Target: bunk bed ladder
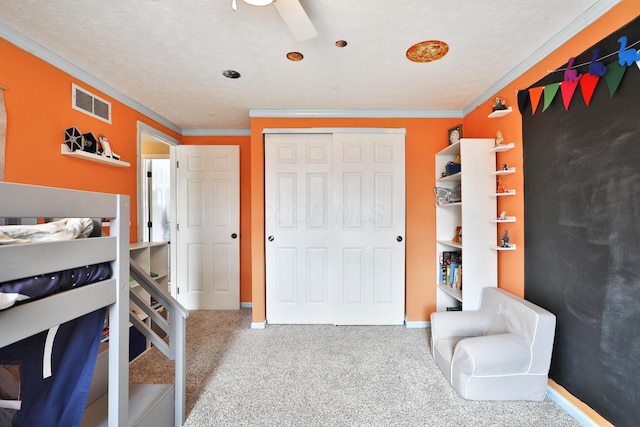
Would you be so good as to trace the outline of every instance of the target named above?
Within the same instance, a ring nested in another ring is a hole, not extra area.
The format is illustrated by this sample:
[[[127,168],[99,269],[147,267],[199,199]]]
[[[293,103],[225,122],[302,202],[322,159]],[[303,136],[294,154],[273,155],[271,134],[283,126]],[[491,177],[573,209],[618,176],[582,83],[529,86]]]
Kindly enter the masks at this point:
[[[166,318],[157,313],[155,308],[150,306],[135,293],[130,291],[130,300],[139,310],[147,315],[151,322],[141,321],[134,312],[130,311],[129,317],[132,324],[159,350],[170,360],[175,360],[175,426],[182,426],[185,421],[185,382],[186,322],[189,312],[176,301],[166,290],[159,288],[151,276],[138,265],[134,260],[130,258],[130,276],[166,310],[167,314]],[[160,336],[151,325],[156,325],[167,335],[168,341]]]

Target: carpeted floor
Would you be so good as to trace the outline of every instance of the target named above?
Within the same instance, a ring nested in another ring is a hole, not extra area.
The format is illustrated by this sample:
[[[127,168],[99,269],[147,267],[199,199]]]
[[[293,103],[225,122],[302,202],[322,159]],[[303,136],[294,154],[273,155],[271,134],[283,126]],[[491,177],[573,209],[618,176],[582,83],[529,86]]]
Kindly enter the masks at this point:
[[[361,426],[580,426],[575,420],[550,399],[540,402],[486,402],[466,401],[458,396],[439,371],[429,352],[429,329],[408,329],[402,326],[269,325],[263,330],[251,330],[251,309],[242,309],[238,311],[192,311],[187,321],[187,391],[186,395],[187,427],[204,426]],[[173,364],[153,348],[131,364],[130,377],[132,383],[173,383]]]

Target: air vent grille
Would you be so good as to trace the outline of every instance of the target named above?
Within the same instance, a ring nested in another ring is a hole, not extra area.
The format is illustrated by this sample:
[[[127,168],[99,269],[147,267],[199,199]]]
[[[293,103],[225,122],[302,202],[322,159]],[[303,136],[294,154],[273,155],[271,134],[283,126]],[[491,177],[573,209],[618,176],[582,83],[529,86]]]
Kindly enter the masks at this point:
[[[75,84],[72,84],[72,108],[87,114],[93,117],[111,124],[111,103],[108,102],[80,87]]]

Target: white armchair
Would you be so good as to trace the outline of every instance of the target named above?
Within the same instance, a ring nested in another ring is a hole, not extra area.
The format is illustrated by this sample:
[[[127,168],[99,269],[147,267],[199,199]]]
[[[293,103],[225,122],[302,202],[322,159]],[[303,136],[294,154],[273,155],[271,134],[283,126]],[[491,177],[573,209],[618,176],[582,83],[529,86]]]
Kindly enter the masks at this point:
[[[545,396],[555,331],[556,318],[552,313],[504,290],[496,288],[484,288],[479,309],[475,311],[436,312],[431,314],[431,353],[446,378],[463,398],[473,400],[543,400]]]

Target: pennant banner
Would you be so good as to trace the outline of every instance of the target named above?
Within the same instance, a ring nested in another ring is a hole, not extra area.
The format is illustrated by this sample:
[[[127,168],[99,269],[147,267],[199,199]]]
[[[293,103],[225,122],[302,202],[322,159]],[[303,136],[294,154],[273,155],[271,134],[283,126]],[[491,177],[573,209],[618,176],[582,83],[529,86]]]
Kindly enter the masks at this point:
[[[627,69],[635,64],[640,70],[640,51],[632,47],[637,45],[640,41],[627,45],[627,37],[623,36],[618,41],[621,45],[619,51],[600,57],[600,49],[594,49],[591,62],[586,64],[574,65],[575,57],[569,58],[566,68],[556,70],[555,72],[564,71],[564,81],[518,91],[518,105],[521,115],[525,112],[527,101],[531,102],[532,115],[536,113],[541,97],[543,98],[543,113],[551,104],[560,88],[564,109],[568,110],[579,83],[582,95],[585,105],[589,106],[600,78],[604,76],[611,98],[618,89]],[[618,60],[605,66],[601,60],[617,54]],[[578,69],[589,64],[589,73],[579,73]]]

